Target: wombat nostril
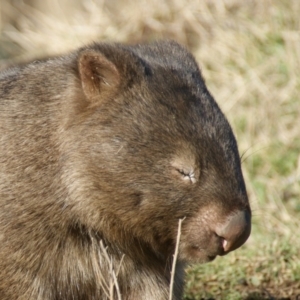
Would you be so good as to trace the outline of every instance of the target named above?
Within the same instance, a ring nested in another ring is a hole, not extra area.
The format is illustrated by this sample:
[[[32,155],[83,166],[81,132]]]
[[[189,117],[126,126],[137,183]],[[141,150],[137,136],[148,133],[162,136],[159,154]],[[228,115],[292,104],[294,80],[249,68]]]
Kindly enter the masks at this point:
[[[227,244],[228,244],[227,240],[223,239],[222,241],[222,245],[223,249],[226,249]]]
[[[250,234],[251,230],[251,216],[250,212],[246,211],[240,211],[229,217],[229,219],[224,223],[216,227],[215,231],[218,236],[222,238],[222,245],[223,249],[226,253],[232,251],[236,249],[246,242]]]

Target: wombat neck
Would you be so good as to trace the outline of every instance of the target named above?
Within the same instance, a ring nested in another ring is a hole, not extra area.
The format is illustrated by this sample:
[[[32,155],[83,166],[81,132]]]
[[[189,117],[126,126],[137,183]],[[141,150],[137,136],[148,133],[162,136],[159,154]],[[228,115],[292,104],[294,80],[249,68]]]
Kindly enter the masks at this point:
[[[172,263],[171,259],[164,261],[152,253],[144,246],[140,244],[139,249],[134,249],[133,244],[130,244],[130,254],[113,243],[109,243],[102,238],[100,234],[94,231],[88,230],[82,226],[77,225],[70,228],[68,232],[55,247],[57,250],[52,258],[45,258],[45,262],[44,266],[49,269],[39,270],[42,275],[40,282],[44,290],[43,299],[53,299],[48,297],[48,292],[55,290],[57,294],[57,299],[71,299],[76,293],[76,299],[118,299],[118,292],[122,295],[126,295],[125,300],[142,299],[157,299],[159,300],[168,299]],[[179,262],[176,267],[174,294],[178,296],[182,294],[183,284],[183,265]],[[132,274],[137,274],[137,276],[132,277]]]

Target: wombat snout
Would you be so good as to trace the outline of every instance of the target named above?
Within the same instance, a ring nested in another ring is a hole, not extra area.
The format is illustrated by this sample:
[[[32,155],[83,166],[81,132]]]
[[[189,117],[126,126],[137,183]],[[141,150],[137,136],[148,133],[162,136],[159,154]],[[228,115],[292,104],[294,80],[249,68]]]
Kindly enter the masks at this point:
[[[183,226],[183,235],[181,241],[181,255],[184,260],[204,263],[211,261],[218,256],[223,256],[243,245],[247,240],[250,235],[251,229],[251,211],[248,206],[239,208],[227,213],[219,207],[212,205],[203,208],[195,214],[195,216],[186,222]]]
[[[239,211],[228,218],[226,222],[222,224],[218,224],[214,229],[216,234],[223,239],[222,247],[223,247],[224,255],[231,251],[235,250],[245,243],[249,236],[251,231],[251,216],[249,211]]]

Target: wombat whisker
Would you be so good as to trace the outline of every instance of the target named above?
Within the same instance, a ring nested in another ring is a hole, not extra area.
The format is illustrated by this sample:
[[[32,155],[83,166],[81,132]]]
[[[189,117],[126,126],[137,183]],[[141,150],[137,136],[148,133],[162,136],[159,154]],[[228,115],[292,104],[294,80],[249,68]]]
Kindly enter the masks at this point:
[[[254,151],[245,157],[243,157],[246,152],[250,149],[252,148],[250,148],[243,153],[241,157],[241,164],[243,164],[248,158],[257,153],[263,150],[269,148],[266,146],[264,147],[262,147]]]

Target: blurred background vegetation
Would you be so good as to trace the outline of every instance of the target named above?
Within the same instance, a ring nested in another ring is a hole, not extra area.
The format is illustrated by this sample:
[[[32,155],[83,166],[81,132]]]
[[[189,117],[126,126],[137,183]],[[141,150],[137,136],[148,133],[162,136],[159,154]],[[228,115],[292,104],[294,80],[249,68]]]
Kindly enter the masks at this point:
[[[248,242],[239,250],[225,257],[218,258],[212,263],[188,268],[185,299],[300,299],[300,289],[300,98],[300,0],[294,0],[127,0],[0,0],[0,69],[12,64],[50,55],[60,54],[93,41],[116,41],[130,43],[166,38],[172,38],[184,44],[192,51],[199,63],[210,90],[229,119],[236,134],[243,163],[243,169],[253,210],[253,232]]]

